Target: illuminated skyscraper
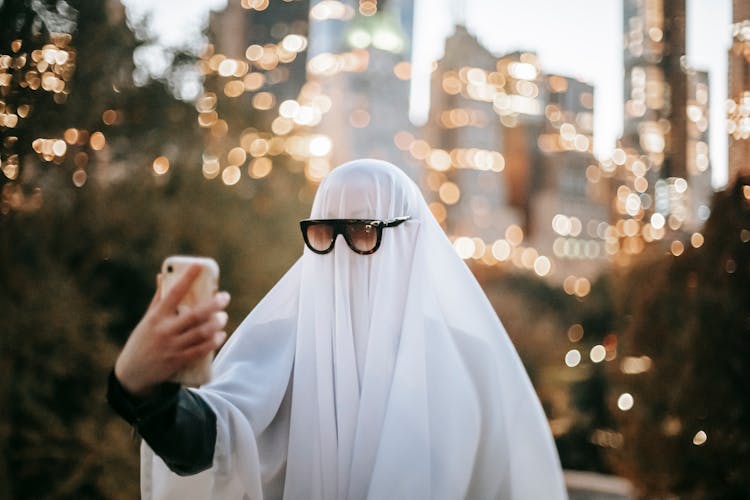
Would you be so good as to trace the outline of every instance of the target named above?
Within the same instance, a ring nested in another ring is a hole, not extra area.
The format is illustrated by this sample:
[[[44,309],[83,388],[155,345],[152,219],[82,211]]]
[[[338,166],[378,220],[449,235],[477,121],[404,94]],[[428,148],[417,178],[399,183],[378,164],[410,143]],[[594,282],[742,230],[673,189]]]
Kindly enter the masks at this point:
[[[545,78],[548,97],[545,109],[545,127],[537,142],[543,154],[542,168],[538,170],[537,181],[531,201],[531,219],[534,224],[530,231],[534,245],[541,253],[553,255],[557,265],[554,273],[560,280],[569,276],[593,278],[608,264],[604,243],[609,215],[609,191],[607,179],[593,177],[598,168],[592,152],[593,136],[593,113],[594,91],[592,86],[572,78],[556,75],[550,75]]]
[[[411,42],[413,27],[413,0],[392,0],[387,2],[371,0],[314,0],[311,7],[310,20],[308,79],[318,92],[330,100],[330,109],[326,110],[314,131],[331,140],[330,152],[319,160],[322,169],[328,168],[355,158],[368,157],[384,159],[402,167],[414,178],[416,173],[410,158],[397,148],[394,141],[397,133],[413,130],[408,118],[411,71]]]
[[[728,160],[730,181],[742,173],[747,174],[750,170],[750,3],[745,0],[733,0],[733,7],[732,46],[729,51],[728,104],[728,115],[729,151]]]
[[[507,168],[506,158],[502,153],[506,139],[503,125],[493,107],[495,95],[505,84],[505,77],[497,69],[497,58],[486,50],[463,26],[457,26],[454,34],[446,40],[444,57],[438,62],[431,81],[429,120],[424,129],[424,136],[430,146],[424,159],[427,167],[422,183],[438,219],[444,223],[449,234],[474,236],[490,241],[503,235],[507,227],[513,224],[523,226],[525,216],[526,193],[514,193],[505,172]],[[520,185],[522,174],[533,171],[529,153],[523,157],[525,170],[518,175]],[[522,153],[530,152],[529,143],[519,148],[517,169],[521,170]],[[413,148],[412,152],[422,160],[420,148]],[[530,65],[534,78],[537,73],[536,68]]]
[[[621,144],[612,157],[601,164],[603,175],[613,177],[613,210],[617,243],[611,242],[609,251],[625,262],[628,255],[640,253],[647,242],[663,239],[671,231],[669,239],[684,238],[685,234],[699,229],[708,214],[708,200],[711,194],[708,154],[708,74],[688,68],[685,61],[685,0],[624,0],[625,123]]]
[[[571,274],[592,277],[607,263],[602,236],[607,218],[606,192],[587,183],[587,169],[595,162],[591,150],[593,142],[593,88],[585,83],[561,76],[544,74],[535,53],[517,52],[497,57],[490,53],[460,25],[446,43],[444,56],[437,64],[432,76],[430,118],[424,132],[424,140],[413,140],[408,149],[415,158],[423,161],[426,168],[423,186],[437,219],[443,223],[459,254],[491,265],[508,262],[559,282]]]
[[[625,71],[625,123],[622,141],[624,146],[641,151],[648,156],[654,173],[663,178],[686,176],[685,147],[686,135],[683,114],[687,104],[687,75],[684,70],[685,40],[685,0],[624,0],[624,12],[626,48],[624,57]]]

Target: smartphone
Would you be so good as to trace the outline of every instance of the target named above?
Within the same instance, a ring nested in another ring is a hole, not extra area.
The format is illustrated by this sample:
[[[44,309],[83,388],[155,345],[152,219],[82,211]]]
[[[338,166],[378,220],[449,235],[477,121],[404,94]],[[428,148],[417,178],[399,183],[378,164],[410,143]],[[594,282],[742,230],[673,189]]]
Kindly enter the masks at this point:
[[[162,264],[161,273],[161,297],[164,298],[178,280],[191,265],[198,264],[201,268],[201,272],[192,284],[190,289],[178,305],[177,314],[184,314],[193,307],[210,299],[218,291],[219,267],[214,259],[206,257],[174,255],[166,258]],[[198,360],[176,374],[171,380],[187,386],[197,387],[211,381],[211,367],[214,353],[210,352],[207,356]]]

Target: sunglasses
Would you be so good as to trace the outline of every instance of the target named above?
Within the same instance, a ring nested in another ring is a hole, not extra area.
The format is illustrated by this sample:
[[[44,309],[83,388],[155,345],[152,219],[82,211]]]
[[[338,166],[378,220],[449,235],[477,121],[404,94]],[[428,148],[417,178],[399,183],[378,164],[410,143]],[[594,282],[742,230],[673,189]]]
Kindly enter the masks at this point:
[[[381,244],[383,228],[397,226],[410,219],[409,215],[389,220],[355,219],[310,219],[300,221],[300,226],[305,243],[310,250],[318,254],[327,254],[334,248],[336,237],[341,234],[352,251],[362,255],[373,254]]]

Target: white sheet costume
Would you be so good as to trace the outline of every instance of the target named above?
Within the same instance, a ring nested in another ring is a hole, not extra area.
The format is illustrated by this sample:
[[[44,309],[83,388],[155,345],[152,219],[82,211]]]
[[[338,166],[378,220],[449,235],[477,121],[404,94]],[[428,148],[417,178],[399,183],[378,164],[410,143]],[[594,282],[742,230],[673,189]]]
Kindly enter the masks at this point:
[[[332,253],[320,256],[305,248],[303,255],[246,318],[221,351],[214,364],[214,380],[197,391],[217,415],[217,436],[213,468],[193,476],[179,478],[144,444],[142,448],[142,491],[144,499],[253,499],[317,500],[470,499],[551,500],[566,498],[560,463],[544,413],[521,363],[489,301],[432,216],[416,185],[398,168],[377,160],[358,160],[335,169],[319,187],[310,218],[359,218],[390,219],[408,214],[411,219],[397,227],[384,229],[380,249],[370,256],[356,255],[339,236]]]

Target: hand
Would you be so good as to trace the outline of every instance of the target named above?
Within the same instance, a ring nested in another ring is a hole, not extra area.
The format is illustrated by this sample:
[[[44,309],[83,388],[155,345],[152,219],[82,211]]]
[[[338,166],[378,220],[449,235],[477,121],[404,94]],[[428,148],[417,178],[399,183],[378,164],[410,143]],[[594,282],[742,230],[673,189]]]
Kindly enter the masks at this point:
[[[128,339],[115,364],[115,375],[125,389],[133,396],[146,397],[161,383],[166,381],[190,363],[203,357],[220,346],[226,337],[225,328],[228,317],[224,310],[231,299],[227,292],[219,292],[211,299],[178,316],[175,311],[178,305],[200,273],[200,266],[194,265],[188,268],[165,297],[161,299],[161,278],[157,278],[157,290],[146,312]]]

